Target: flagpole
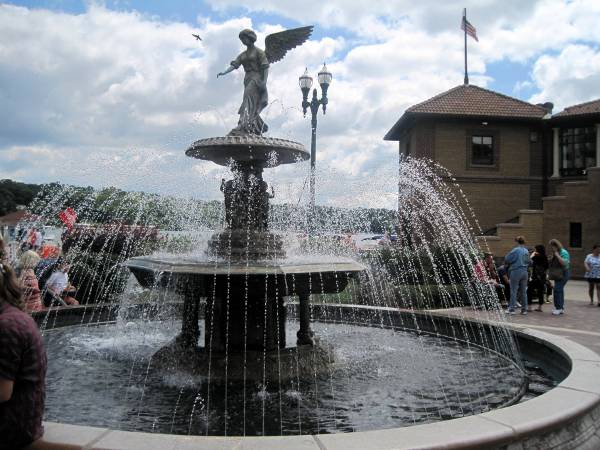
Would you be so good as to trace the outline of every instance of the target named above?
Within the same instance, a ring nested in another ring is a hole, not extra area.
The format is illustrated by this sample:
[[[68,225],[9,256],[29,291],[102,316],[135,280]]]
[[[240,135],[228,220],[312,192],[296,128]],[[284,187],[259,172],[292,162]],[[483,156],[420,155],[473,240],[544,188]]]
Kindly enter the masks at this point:
[[[467,65],[467,35],[466,14],[466,8],[464,8],[463,11],[463,17],[464,39],[464,84],[467,85],[469,84]]]

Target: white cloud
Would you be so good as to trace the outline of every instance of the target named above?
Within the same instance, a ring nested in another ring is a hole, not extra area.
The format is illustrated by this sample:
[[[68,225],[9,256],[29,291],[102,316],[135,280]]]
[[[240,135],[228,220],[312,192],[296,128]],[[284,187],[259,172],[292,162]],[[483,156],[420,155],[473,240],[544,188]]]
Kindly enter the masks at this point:
[[[555,106],[555,113],[568,106],[594,99],[600,98],[600,49],[584,45],[569,45],[557,55],[545,55],[537,59],[533,67],[532,77],[539,90],[530,100],[535,103],[552,100]]]
[[[283,29],[279,23],[258,24],[243,16],[218,21],[204,16],[194,28],[184,23],[162,21],[134,12],[117,12],[92,3],[84,13],[76,15],[0,4],[0,176],[43,181],[55,179],[68,166],[64,179],[173,193],[177,190],[206,198],[219,198],[218,181],[226,173],[214,164],[188,160],[182,152],[195,139],[224,134],[236,124],[244,71],[239,70],[217,80],[215,76],[243,49],[236,36],[241,29],[256,26],[261,47],[266,34]],[[562,106],[598,97],[598,50],[589,43],[600,41],[600,29],[595,25],[600,15],[600,2],[591,0],[493,1],[370,1],[341,0],[296,2],[277,0],[253,1],[251,11],[266,11],[304,23],[317,23],[319,39],[310,40],[270,67],[269,92],[271,103],[263,115],[271,128],[270,134],[310,144],[310,119],[302,117],[297,79],[307,65],[314,76],[324,60],[334,75],[327,115],[318,117],[318,164],[327,180],[333,172],[337,183],[323,183],[321,202],[340,204],[359,201],[369,203],[365,195],[349,195],[340,183],[361,187],[364,179],[397,166],[397,144],[381,141],[384,135],[407,107],[461,83],[463,66],[462,40],[459,24],[463,5],[468,8],[470,21],[477,27],[481,42],[469,41],[471,81],[484,87],[492,81],[487,64],[503,60],[533,62],[531,80],[521,80],[514,89],[529,88],[539,91],[531,101],[552,101]],[[281,187],[278,201],[296,201],[301,196],[308,163],[293,167],[278,167],[265,175]],[[388,198],[396,189],[397,179],[380,175],[379,199]],[[240,4],[234,0],[212,0],[207,3],[224,12]],[[200,44],[190,36],[198,31],[204,40]]]

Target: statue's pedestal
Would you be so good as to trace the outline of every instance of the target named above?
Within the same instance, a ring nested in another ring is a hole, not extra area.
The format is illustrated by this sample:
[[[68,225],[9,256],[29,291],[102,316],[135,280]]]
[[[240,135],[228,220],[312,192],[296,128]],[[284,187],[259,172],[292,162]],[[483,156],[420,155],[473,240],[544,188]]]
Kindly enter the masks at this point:
[[[237,230],[226,230],[222,232],[214,234],[209,241],[207,253],[210,255],[219,257],[226,260],[244,263],[246,260],[251,262],[269,260],[273,260],[285,258],[285,253],[281,236],[265,231]]]
[[[327,373],[331,370],[331,365],[335,362],[333,351],[329,346],[322,344],[317,340],[313,345],[305,345],[266,351],[251,350],[243,351],[232,350],[228,352],[214,351],[201,347],[189,348],[180,346],[174,342],[162,348],[154,354],[152,361],[153,367],[169,371],[182,372],[209,378],[213,382],[250,381],[271,384],[279,381],[303,379],[311,379],[320,374]]]

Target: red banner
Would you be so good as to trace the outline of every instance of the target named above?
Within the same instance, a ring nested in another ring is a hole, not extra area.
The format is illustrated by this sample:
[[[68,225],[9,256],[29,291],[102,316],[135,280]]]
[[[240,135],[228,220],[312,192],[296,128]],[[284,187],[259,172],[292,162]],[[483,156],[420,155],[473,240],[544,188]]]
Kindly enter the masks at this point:
[[[77,217],[77,216],[74,210],[70,207],[67,208],[67,209],[59,213],[59,218],[66,226],[69,231],[72,229],[76,221]]]

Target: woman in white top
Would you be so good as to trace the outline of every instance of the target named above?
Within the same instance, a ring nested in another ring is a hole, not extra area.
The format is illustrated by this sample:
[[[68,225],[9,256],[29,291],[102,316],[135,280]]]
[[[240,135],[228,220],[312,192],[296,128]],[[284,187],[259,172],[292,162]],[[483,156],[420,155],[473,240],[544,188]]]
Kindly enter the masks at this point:
[[[589,289],[590,304],[593,305],[594,289],[597,293],[597,303],[600,308],[600,244],[593,244],[592,253],[587,255],[585,259],[584,264],[586,270],[585,277],[588,281]]]
[[[44,302],[45,306],[52,306],[53,303],[63,303],[67,305],[78,305],[79,302],[68,294],[73,294],[76,289],[69,283],[68,272],[70,267],[67,262],[60,262],[56,269],[48,279],[46,283],[46,293],[44,297]]]

